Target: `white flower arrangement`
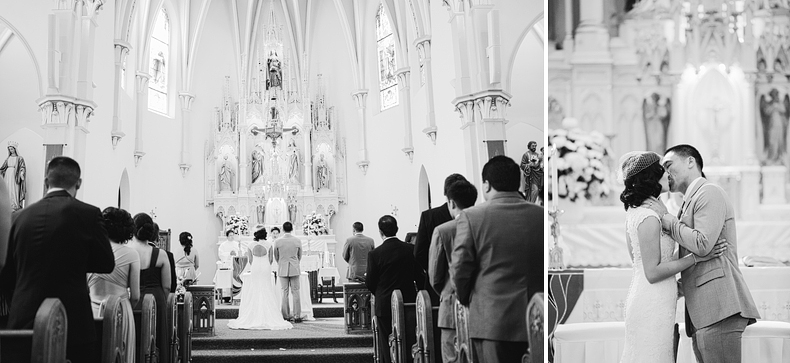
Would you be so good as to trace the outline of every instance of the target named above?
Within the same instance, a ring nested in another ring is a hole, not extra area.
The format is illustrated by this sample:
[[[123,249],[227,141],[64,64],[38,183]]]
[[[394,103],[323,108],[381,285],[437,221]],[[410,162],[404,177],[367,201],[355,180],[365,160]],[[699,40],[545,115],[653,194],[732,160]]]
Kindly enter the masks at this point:
[[[558,179],[558,188],[557,195],[561,198],[567,198],[574,203],[580,196],[588,200],[606,197],[610,192],[609,175],[606,163],[610,153],[605,146],[605,138],[601,133],[595,132],[588,133],[579,129],[566,130],[562,129],[549,130],[549,145],[555,145],[558,154],[550,157],[548,161],[550,171],[556,158],[556,163]],[[549,182],[549,196],[552,196],[552,184]]]
[[[313,212],[305,218],[302,225],[303,231],[305,235],[324,235],[328,234],[328,229],[325,221],[322,215]]]
[[[233,231],[237,235],[249,235],[249,224],[248,217],[242,216],[233,215],[228,218],[226,225],[225,231],[229,230]]]

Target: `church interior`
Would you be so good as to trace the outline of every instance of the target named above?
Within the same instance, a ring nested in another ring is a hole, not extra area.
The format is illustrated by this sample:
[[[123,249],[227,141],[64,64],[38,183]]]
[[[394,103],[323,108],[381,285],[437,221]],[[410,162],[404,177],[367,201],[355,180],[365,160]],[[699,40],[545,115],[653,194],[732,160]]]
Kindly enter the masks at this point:
[[[160,246],[180,251],[179,233],[189,231],[200,259],[198,285],[211,285],[223,266],[218,249],[230,227],[247,243],[257,227],[269,229],[290,220],[296,233],[316,255],[316,267],[334,268],[337,287],[346,282],[346,264],[340,252],[356,221],[363,223],[365,234],[381,245],[377,222],[385,214],[397,218],[400,239],[417,230],[421,211],[446,203],[442,187],[448,174],[461,173],[480,190],[482,166],[494,155],[505,155],[519,163],[532,140],[539,150],[547,144],[544,127],[544,49],[555,44],[548,41],[542,0],[388,0],[374,1],[352,0],[69,0],[21,2],[4,0],[0,2],[0,143],[10,150],[5,163],[16,164],[13,202],[19,209],[41,200],[45,192],[44,179],[47,162],[57,156],[70,156],[82,166],[82,183],[76,198],[102,209],[111,206],[149,214],[160,228]]]

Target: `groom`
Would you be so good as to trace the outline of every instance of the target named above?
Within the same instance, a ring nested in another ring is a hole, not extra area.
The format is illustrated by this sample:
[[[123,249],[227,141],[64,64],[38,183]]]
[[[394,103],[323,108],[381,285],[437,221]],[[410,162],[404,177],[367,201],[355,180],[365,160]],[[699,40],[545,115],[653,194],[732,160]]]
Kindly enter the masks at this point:
[[[282,300],[281,311],[284,319],[291,320],[296,323],[301,323],[301,307],[299,290],[300,286],[300,264],[302,245],[301,241],[291,234],[293,226],[290,222],[284,222],[283,227],[284,235],[276,241],[274,248],[274,256],[278,263],[278,274],[282,290]],[[289,287],[293,297],[294,313],[293,317],[290,316],[289,301]]]
[[[686,305],[685,326],[687,335],[692,338],[695,355],[699,363],[728,363],[741,362],[741,338],[746,326],[753,323],[760,317],[738,265],[736,228],[733,208],[722,188],[706,180],[703,171],[703,161],[698,151],[691,145],[677,145],[667,150],[662,163],[668,175],[670,191],[684,193],[683,202],[678,217],[669,214],[662,202],[651,203],[651,209],[655,210],[661,218],[662,226],[679,245],[679,256],[683,257],[689,253],[699,256],[704,256],[710,253],[719,238],[724,238],[731,246],[722,257],[696,264],[681,273],[682,288]]]

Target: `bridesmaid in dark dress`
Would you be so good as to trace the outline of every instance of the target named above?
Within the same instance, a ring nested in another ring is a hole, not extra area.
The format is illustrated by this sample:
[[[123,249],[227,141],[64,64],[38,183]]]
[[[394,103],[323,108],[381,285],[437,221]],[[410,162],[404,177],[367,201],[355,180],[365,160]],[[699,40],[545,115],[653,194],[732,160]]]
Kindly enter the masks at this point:
[[[140,299],[134,310],[142,310],[142,304],[145,294],[151,294],[156,301],[157,321],[157,345],[162,352],[161,340],[159,337],[164,337],[166,322],[164,311],[166,299],[170,292],[171,280],[169,261],[166,255],[157,248],[150,246],[148,242],[156,232],[152,218],[143,212],[134,216],[135,231],[133,240],[130,246],[137,251],[140,257]]]

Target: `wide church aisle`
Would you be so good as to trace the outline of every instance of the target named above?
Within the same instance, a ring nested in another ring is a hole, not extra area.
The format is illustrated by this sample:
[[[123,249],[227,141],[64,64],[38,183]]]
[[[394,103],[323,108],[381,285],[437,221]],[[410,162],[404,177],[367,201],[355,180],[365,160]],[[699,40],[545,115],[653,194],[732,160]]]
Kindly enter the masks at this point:
[[[790,362],[790,148],[788,143],[790,112],[790,69],[788,65],[790,6],[786,1],[679,0],[549,1],[547,182],[552,238],[545,243],[549,256],[548,360],[558,363],[609,362],[748,362]]]
[[[451,320],[456,308],[473,322],[488,312],[474,311],[483,298],[444,308],[439,318],[439,298],[427,276],[432,230],[464,209],[450,199],[448,177],[467,193],[467,207],[513,202],[517,233],[507,233],[513,240],[542,239],[546,143],[544,124],[547,23],[543,0],[69,0],[24,2],[0,0],[0,146],[0,177],[16,216],[58,193],[100,208],[117,265],[111,275],[94,272],[84,301],[92,297],[97,329],[119,318],[138,322],[136,346],[115,347],[133,355],[158,354],[160,361],[241,362],[263,360],[360,362],[412,359],[411,347],[421,338],[416,354],[441,362],[439,319]],[[542,349],[528,349],[527,335],[539,339],[543,328],[527,329],[527,303],[542,298],[541,244],[513,244],[505,254],[524,257],[526,264],[501,263],[490,266],[525,291],[509,295],[516,335],[508,331],[511,355],[539,360]],[[75,189],[59,190],[48,175],[48,163],[74,159],[82,171]],[[16,281],[23,280],[6,269],[0,275],[0,329],[4,328]],[[402,269],[411,266],[407,284],[395,269],[368,264],[368,256],[392,246],[400,252],[375,261]],[[7,263],[24,264],[26,256],[12,240]],[[156,299],[129,293],[138,286]],[[114,344],[97,338],[108,355]],[[437,219],[421,221],[423,216],[435,212]],[[154,347],[148,334],[158,333]],[[134,217],[128,227],[125,212]]]

